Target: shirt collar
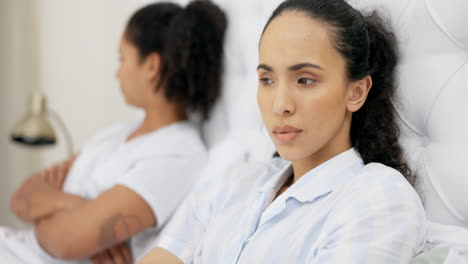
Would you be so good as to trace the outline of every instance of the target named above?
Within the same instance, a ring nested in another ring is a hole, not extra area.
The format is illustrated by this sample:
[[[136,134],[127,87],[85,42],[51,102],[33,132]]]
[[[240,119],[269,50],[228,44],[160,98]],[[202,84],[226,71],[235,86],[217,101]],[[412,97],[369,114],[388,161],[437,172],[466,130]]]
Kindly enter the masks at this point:
[[[273,190],[275,194],[284,183],[291,174],[292,170],[291,162],[284,160],[280,158],[274,158],[271,163],[271,167],[270,169],[273,173],[269,173],[270,175],[272,174],[264,184],[259,187],[259,192],[269,193]]]
[[[355,149],[351,148],[316,167],[305,174],[295,183],[291,186],[281,195],[286,199],[290,197],[293,197],[301,202],[313,201],[315,198],[331,192],[354,176],[358,170],[364,166],[362,159]],[[280,170],[264,184],[260,189],[261,192],[271,192],[275,194],[291,174],[292,170],[291,162],[277,162],[280,166],[275,167]]]

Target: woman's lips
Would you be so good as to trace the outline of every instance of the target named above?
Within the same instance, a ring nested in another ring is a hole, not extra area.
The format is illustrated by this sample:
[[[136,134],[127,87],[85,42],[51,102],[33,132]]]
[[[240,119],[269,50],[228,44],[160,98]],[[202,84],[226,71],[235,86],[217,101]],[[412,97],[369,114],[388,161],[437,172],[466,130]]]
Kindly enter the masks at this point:
[[[296,139],[298,135],[302,132],[302,130],[289,126],[284,126],[282,127],[275,127],[275,130],[274,128],[273,133],[276,139],[282,143],[290,143]]]

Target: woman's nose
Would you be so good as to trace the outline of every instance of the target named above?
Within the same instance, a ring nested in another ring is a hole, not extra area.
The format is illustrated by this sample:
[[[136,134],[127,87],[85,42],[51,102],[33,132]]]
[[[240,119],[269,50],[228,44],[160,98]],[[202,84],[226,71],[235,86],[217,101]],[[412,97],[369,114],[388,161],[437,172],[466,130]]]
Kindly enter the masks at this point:
[[[278,87],[275,96],[273,107],[273,112],[277,115],[290,115],[294,113],[295,111],[295,106],[294,101],[290,94],[290,93],[286,87]]]

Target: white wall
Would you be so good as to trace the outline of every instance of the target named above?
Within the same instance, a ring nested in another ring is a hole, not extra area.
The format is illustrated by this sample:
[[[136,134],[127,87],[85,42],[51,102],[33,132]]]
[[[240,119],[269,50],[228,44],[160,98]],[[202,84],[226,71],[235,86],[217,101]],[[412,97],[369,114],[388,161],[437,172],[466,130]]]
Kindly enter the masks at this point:
[[[12,225],[19,226],[19,222],[9,211],[9,198],[14,190],[26,176],[38,168],[37,160],[38,152],[12,144],[9,139],[11,130],[24,114],[28,101],[28,96],[37,83],[37,73],[35,69],[35,40],[36,32],[34,24],[34,0],[0,0],[0,111],[0,217],[0,225]]]
[[[142,5],[142,1],[114,0],[41,0],[38,6],[39,20],[39,86],[48,95],[49,106],[61,115],[68,127],[72,132],[76,150],[80,149],[84,142],[101,130],[119,121],[135,117],[136,111],[125,104],[115,77],[115,72],[118,66],[118,44],[123,29],[128,18],[136,8]],[[62,140],[62,146],[45,151],[41,156],[41,165],[48,166],[52,163],[65,158],[66,152]]]
[[[118,64],[118,42],[125,23],[134,10],[142,5],[143,1],[133,0],[79,0],[0,0],[0,7],[0,83],[0,199],[0,225],[23,226],[9,211],[8,200],[12,193],[27,176],[34,172],[66,157],[66,150],[63,140],[63,134],[58,130],[60,143],[55,147],[38,150],[34,150],[13,144],[9,140],[9,132],[27,111],[30,95],[35,89],[47,93],[49,106],[61,115],[72,134],[76,149],[97,132],[121,120],[135,118],[139,113],[125,105],[114,76]]]

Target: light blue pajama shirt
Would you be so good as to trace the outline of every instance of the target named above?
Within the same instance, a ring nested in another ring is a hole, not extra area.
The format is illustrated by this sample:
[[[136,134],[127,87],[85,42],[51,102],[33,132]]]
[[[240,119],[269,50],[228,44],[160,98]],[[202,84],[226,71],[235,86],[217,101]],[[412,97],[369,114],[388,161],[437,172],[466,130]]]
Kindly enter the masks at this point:
[[[413,188],[398,171],[378,163],[364,164],[358,153],[351,148],[308,172],[274,200],[276,193],[292,173],[291,163],[278,158],[273,159],[271,163],[249,163],[237,164],[223,171],[212,170],[211,175],[205,175],[206,181],[198,185],[183,203],[167,226],[160,235],[155,246],[163,248],[177,256],[185,263],[203,264],[254,263],[344,263],[375,264],[406,263],[423,249],[427,227],[424,209],[419,197]]]

